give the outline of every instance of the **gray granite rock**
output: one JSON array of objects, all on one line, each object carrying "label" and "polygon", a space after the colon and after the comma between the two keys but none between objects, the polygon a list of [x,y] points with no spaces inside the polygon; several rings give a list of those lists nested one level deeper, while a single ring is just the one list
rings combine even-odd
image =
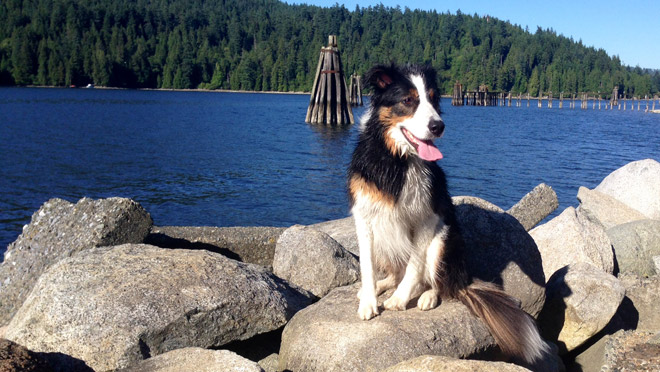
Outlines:
[{"label": "gray granite rock", "polygon": [[607,234],[611,242],[616,256],[619,272],[635,274],[648,277],[658,274],[653,257],[660,254],[660,220],[647,220],[649,219],[631,222],[613,227],[607,230]]},{"label": "gray granite rock", "polygon": [[527,232],[535,226],[554,211],[558,206],[558,199],[554,190],[549,186],[544,183],[537,186],[506,212],[518,220]]},{"label": "gray granite rock", "polygon": [[183,347],[219,347],[235,340],[241,340],[282,327],[296,312],[311,303],[312,295],[295,289],[260,266],[241,263],[212,252],[157,248],[151,245],[126,245],[89,249],[60,261],[43,274],[28,297],[7,328],[6,337],[35,351],[53,354],[63,354],[82,360],[95,370],[107,370],[127,367],[141,360]]},{"label": "gray granite rock", "polygon": [[595,190],[590,190],[584,187],[580,187],[578,192],[577,199],[581,202],[577,209],[578,213],[585,217],[590,221],[600,226],[606,230],[615,226],[629,222],[647,219],[645,215],[610,196]]},{"label": "gray granite rock", "polygon": [[660,313],[659,309],[660,303],[660,276],[656,275],[652,277],[648,278],[641,277],[637,275],[625,274],[621,274],[619,277],[626,290],[626,297],[631,301],[635,314],[627,314],[630,318],[628,323],[635,323],[636,330],[656,331],[660,331]]},{"label": "gray granite rock", "polygon": [[41,356],[37,353],[31,351],[24,347],[6,339],[0,339],[0,371],[5,372],[12,372],[16,371],[25,372],[45,372],[54,371],[50,364]]},{"label": "gray granite rock", "polygon": [[468,271],[473,277],[489,282],[494,282],[503,286],[505,291],[521,301],[521,307],[532,316],[536,317],[543,307],[545,295],[545,278],[540,254],[534,241],[519,222],[500,208],[482,199],[472,197],[460,196],[452,199],[455,205],[458,222],[466,244],[466,251],[465,255]]},{"label": "gray granite rock", "polygon": [[198,227],[176,226],[167,226],[163,227],[153,227],[145,243],[165,248],[202,249],[222,254],[230,258],[243,262],[256,264],[264,266],[271,270],[277,239],[286,228],[274,227]]},{"label": "gray granite rock", "polygon": [[294,284],[311,292],[318,297],[322,297],[334,288],[354,283],[360,279],[360,272],[358,260],[327,234],[311,227],[296,225],[286,230],[278,240],[273,263],[273,270],[274,274]]},{"label": "gray granite rock", "polygon": [[[475,356],[495,346],[494,341],[485,325],[470,313],[465,306],[455,301],[444,301],[438,308],[423,312],[414,306],[406,311],[385,311],[379,316],[369,321],[360,320],[357,314],[358,303],[357,294],[359,284],[335,289],[318,302],[297,313],[284,329],[279,357],[279,370],[289,370],[297,372],[320,371],[324,372],[381,370],[402,361],[426,354],[444,355],[457,358]],[[380,304],[390,293],[386,293],[379,298]]]},{"label": "gray granite rock", "polygon": [[84,198],[74,204],[61,199],[52,199],[42,205],[40,209],[33,214],[30,224],[25,226],[21,235],[7,249],[4,260],[0,266],[0,325],[8,323],[27,296],[41,274],[55,263],[78,252],[94,247],[131,243],[141,243],[147,235],[152,224],[151,216],[137,203],[129,199],[121,198],[112,198],[95,200]]},{"label": "gray granite rock", "polygon": [[612,274],[614,270],[614,257],[610,241],[604,230],[599,226],[579,215],[573,207],[568,207],[558,216],[546,223],[535,228],[530,232],[543,258],[543,270],[547,279],[559,269],[570,264],[581,262],[590,263],[607,273]]},{"label": "gray granite rock", "polygon": [[567,266],[557,271],[549,280],[546,287],[546,303],[539,317],[539,323],[545,338],[559,344],[561,353],[572,351],[583,344],[603,329],[610,321],[624,298],[625,288],[617,278],[588,263],[580,262]]},{"label": "gray granite rock", "polygon": [[424,355],[399,363],[384,370],[383,372],[529,372],[529,369],[513,364],[501,362],[493,362],[477,360],[471,360],[457,359],[443,356],[431,355]]},{"label": "gray granite rock", "polygon": [[328,221],[312,225],[310,227],[324,232],[335,240],[355,256],[359,256],[359,249],[355,227],[354,219],[352,216],[341,219]]},{"label": "gray granite rock", "polygon": [[660,220],[660,163],[652,158],[643,160],[632,162],[616,170],[606,177],[595,189],[595,190],[611,196],[632,208],[638,210],[649,218]]},{"label": "gray granite rock", "polygon": [[207,372],[216,372],[220,371],[235,372],[263,372],[264,370],[256,363],[244,358],[237,354],[227,350],[211,350],[193,347],[188,347],[167,352],[140,362],[133,366],[126,369],[121,370],[121,372],[180,372],[184,371]]}]

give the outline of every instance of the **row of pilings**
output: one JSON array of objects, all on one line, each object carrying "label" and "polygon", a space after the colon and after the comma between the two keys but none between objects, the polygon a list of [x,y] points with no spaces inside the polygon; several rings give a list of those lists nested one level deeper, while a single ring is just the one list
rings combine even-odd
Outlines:
[{"label": "row of pilings", "polygon": [[[652,99],[647,95],[643,99],[635,97],[627,98],[620,95],[618,91],[620,87],[614,86],[610,100],[604,100],[601,95],[589,95],[589,93],[569,94],[567,97],[563,92],[559,95],[558,100],[559,108],[563,108],[566,99],[569,108],[576,108],[576,101],[580,101],[580,109],[588,109],[591,101],[593,109],[599,108],[612,109],[617,106],[619,110],[626,110],[629,103],[631,111],[635,109],[647,111],[655,111],[658,98],[656,95]],[[460,82],[456,82],[453,89],[451,105],[458,106],[514,106],[521,107],[526,99],[526,106],[530,108],[530,102],[532,99],[529,93],[515,95],[510,92],[490,92],[487,86],[481,85],[477,91],[466,91]],[[552,92],[547,92],[545,96],[542,92],[535,99],[538,107],[543,107],[543,101],[547,101],[547,107],[552,109],[555,99]]]}]

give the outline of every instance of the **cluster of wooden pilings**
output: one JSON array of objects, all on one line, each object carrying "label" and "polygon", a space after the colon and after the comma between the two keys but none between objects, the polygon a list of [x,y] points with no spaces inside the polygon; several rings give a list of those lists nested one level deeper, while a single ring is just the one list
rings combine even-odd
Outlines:
[{"label": "cluster of wooden pilings", "polygon": [[350,96],[349,101],[352,106],[363,106],[362,94],[361,75],[352,74],[350,79],[349,88]]},{"label": "cluster of wooden pilings", "polygon": [[335,35],[329,35],[328,47],[322,47],[320,54],[318,65],[305,121],[314,124],[330,124],[337,125],[352,124],[354,120],[351,106],[349,102],[349,95],[344,76],[339,51],[337,47],[337,40]]},{"label": "cluster of wooden pilings", "polygon": [[[489,92],[487,87],[483,85],[479,87],[479,91],[464,91],[461,83],[457,81],[454,86],[452,97],[452,105],[457,106],[510,106],[521,107],[526,99],[526,106],[530,108],[530,103],[531,97],[528,93],[524,95],[520,92],[516,97],[510,92],[506,93],[502,92]],[[640,112],[645,101],[644,111],[656,111],[656,102],[660,103],[658,96],[654,96],[651,100],[647,95],[643,99],[635,97],[629,98],[623,98],[619,96],[618,89],[616,85],[610,100],[603,100],[601,95],[595,95],[591,96],[587,93],[572,94],[567,97],[562,91],[559,96],[559,108],[563,108],[564,104],[564,100],[568,100],[568,107],[572,109],[576,108],[576,101],[580,100],[580,109],[589,109],[589,102],[592,102],[592,109],[600,108],[611,109],[615,108],[626,110],[627,104],[630,101],[630,109],[634,111],[635,105]],[[543,101],[547,101],[547,108],[553,108],[554,101],[552,92],[548,92],[544,95],[541,91],[536,99],[539,108],[543,107]]]}]

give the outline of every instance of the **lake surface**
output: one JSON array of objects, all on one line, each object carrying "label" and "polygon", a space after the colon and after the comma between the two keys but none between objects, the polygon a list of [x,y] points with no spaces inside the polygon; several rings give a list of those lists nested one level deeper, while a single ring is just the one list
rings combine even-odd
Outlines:
[{"label": "lake surface", "polygon": [[[42,88],[0,88],[0,252],[17,237],[34,212],[47,200],[56,196],[73,202],[85,196],[93,198],[120,196],[134,199],[150,212],[156,225],[225,226],[284,226],[313,223],[348,216],[345,182],[346,169],[357,137],[358,125],[340,129],[312,126],[304,122],[309,96],[302,95]],[[576,203],[578,186],[594,187],[612,171],[629,162],[646,158],[660,159],[660,116],[637,111],[601,110],[560,109],[536,108],[536,100],[522,107],[452,107],[448,98],[441,102],[447,129],[445,136],[436,142],[446,158],[439,162],[447,172],[451,195],[475,195],[507,209],[542,181],[556,189],[561,205],[556,213]],[[365,108],[357,108],[353,113],[359,118]]]}]

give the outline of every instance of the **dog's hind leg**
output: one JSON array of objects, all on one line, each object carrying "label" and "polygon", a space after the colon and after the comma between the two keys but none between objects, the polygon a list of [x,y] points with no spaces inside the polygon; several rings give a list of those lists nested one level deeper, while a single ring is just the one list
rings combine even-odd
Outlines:
[{"label": "dog's hind leg", "polygon": [[[396,274],[390,273],[383,279],[376,281],[375,292],[377,297],[384,292],[392,288],[396,287],[400,279]],[[358,298],[362,298],[362,289],[360,289],[357,294]]]}]

